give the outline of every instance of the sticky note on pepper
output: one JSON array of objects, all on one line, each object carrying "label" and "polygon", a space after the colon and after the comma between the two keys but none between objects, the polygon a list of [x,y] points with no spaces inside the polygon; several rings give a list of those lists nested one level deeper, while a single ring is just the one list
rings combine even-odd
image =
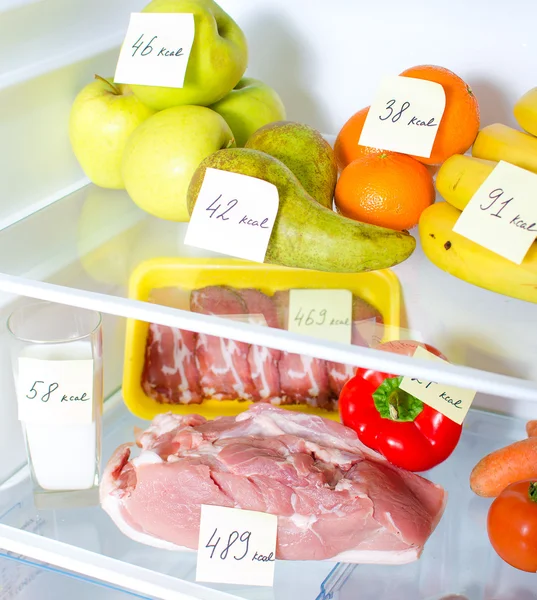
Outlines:
[{"label": "sticky note on pepper", "polygon": [[[399,387],[441,413],[458,424],[462,424],[474,399],[477,392],[439,383],[405,376],[402,381]],[[445,362],[440,358],[429,352],[421,346],[418,346],[413,356],[419,359],[430,360],[440,362]]]}]

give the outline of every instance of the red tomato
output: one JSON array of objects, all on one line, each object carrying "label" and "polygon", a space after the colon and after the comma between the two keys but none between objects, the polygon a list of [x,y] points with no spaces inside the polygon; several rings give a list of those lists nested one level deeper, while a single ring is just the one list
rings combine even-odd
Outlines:
[{"label": "red tomato", "polygon": [[517,569],[533,573],[537,572],[537,482],[527,481],[522,481],[510,485],[495,499],[489,510],[487,524],[488,535],[494,549],[503,560]]}]

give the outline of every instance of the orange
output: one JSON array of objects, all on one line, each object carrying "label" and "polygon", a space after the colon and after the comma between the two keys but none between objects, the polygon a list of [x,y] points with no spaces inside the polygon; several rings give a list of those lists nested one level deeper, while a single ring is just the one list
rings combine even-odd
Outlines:
[{"label": "orange", "polygon": [[383,153],[363,157],[350,163],[343,171],[336,186],[335,195],[336,207],[342,215],[359,221],[397,230],[409,229],[416,225],[422,212],[435,201],[435,192],[432,177],[427,167],[410,156],[395,153],[389,154]]},{"label": "orange", "polygon": [[469,85],[453,72],[445,68],[432,65],[424,65],[411,68],[400,74],[403,76],[427,80],[439,83],[443,86],[446,97],[446,106],[436,137],[430,158],[416,157],[421,163],[434,165],[442,163],[454,154],[464,154],[472,145],[478,133],[480,123],[478,102]]},{"label": "orange", "polygon": [[369,107],[366,107],[354,114],[343,126],[336,139],[334,147],[335,154],[339,169],[342,170],[351,162],[361,157],[375,154],[390,153],[384,150],[366,146],[360,146],[358,142],[360,138],[365,120],[369,111]]}]

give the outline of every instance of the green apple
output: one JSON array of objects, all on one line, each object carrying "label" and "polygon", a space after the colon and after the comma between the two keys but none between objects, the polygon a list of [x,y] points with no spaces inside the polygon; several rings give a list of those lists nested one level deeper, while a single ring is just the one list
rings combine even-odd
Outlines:
[{"label": "green apple", "polygon": [[136,85],[132,85],[132,89],[139,99],[145,104],[159,110],[181,105],[194,105],[207,106],[223,98],[238,82],[246,69],[248,58],[247,43],[242,30],[221,7],[212,0],[153,0],[141,12],[160,13],[189,13],[194,15],[195,25],[195,36],[187,68],[183,88],[177,88]]},{"label": "green apple", "polygon": [[83,88],[77,96],[71,110],[69,122],[69,136],[73,151],[87,177],[95,184],[104,188],[123,189],[124,185],[121,175],[121,161],[125,145],[132,132],[143,122],[156,112],[152,109],[147,107],[134,95],[128,85],[114,84],[112,79],[106,79],[96,76],[97,80]]},{"label": "green apple", "polygon": [[122,165],[122,174],[126,189],[133,201],[145,211],[160,218],[175,221],[188,221],[187,192],[192,175],[204,158],[220,149],[227,148],[235,145],[231,130],[223,118],[217,113],[205,107],[187,105],[170,108],[155,114],[138,127],[128,140],[124,153]]},{"label": "green apple", "polygon": [[275,90],[261,81],[253,78],[242,78],[232,91],[222,99],[209,107],[222,115],[232,130],[238,147],[243,147],[251,135],[261,127],[270,123],[286,119],[286,112],[282,100]]}]

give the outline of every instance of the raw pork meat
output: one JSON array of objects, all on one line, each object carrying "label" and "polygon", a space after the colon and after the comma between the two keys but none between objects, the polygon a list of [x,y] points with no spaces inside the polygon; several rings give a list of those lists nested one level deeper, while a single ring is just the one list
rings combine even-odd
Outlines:
[{"label": "raw pork meat", "polygon": [[130,459],[129,443],[119,447],[107,464],[100,490],[101,505],[124,534],[140,542],[167,549],[197,549],[201,505],[206,504],[260,511],[278,515],[277,558],[297,560],[343,559],[347,562],[400,564],[416,560],[443,513],[447,495],[442,488],[415,474],[397,468],[360,443],[354,431],[340,424],[320,417],[286,411],[267,404],[258,404],[236,417],[222,417],[210,422],[197,415],[158,415],[147,431],[138,436],[140,456]]},{"label": "raw pork meat", "polygon": [[[250,345],[245,343],[200,333],[197,338],[196,357],[201,379],[201,387],[205,396],[220,399],[252,399],[256,393],[256,389],[252,380],[248,356]],[[210,286],[191,292],[191,311],[211,315],[248,315],[247,307],[241,296],[231,289],[223,286]]]},{"label": "raw pork meat", "polygon": [[[255,400],[278,402],[280,397],[280,378],[278,366],[282,351],[252,344],[249,350],[248,358],[252,380],[256,389]],[[278,328],[278,317],[275,304],[271,298],[260,291],[249,288],[236,290],[246,304],[248,314],[254,315],[258,314],[263,316],[268,326]]]},{"label": "raw pork meat", "polygon": [[146,394],[159,402],[176,404],[181,403],[186,404],[199,403],[203,400],[199,383],[199,374],[195,357],[196,340],[197,334],[193,332],[150,323],[149,327],[144,368],[142,379],[142,386]]}]

